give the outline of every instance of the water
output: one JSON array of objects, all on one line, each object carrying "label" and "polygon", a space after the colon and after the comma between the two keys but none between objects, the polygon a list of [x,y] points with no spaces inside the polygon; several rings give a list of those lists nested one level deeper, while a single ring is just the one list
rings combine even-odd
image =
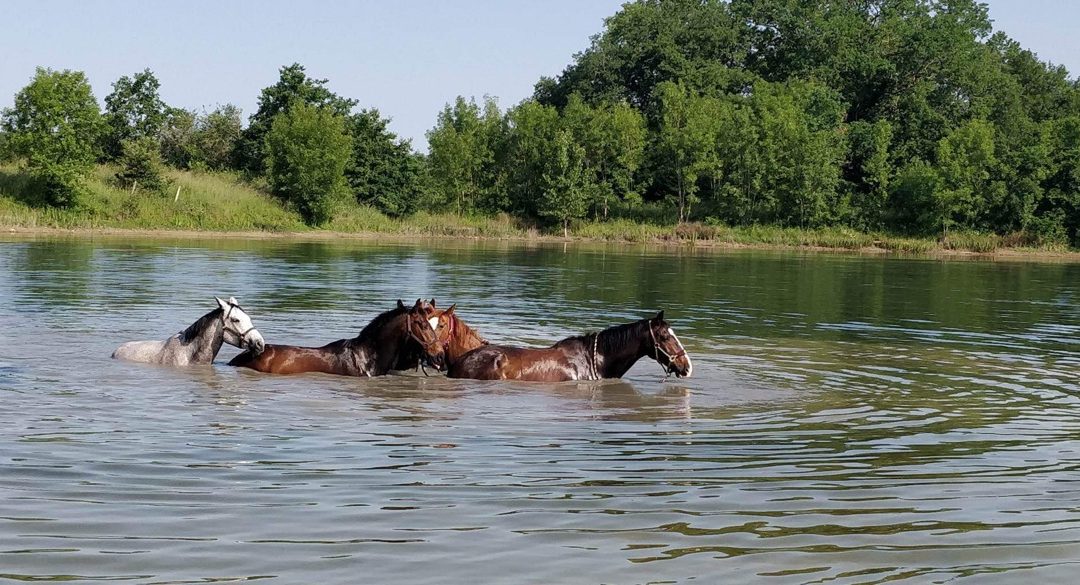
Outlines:
[{"label": "water", "polygon": [[[86,240],[41,240],[0,242],[0,581],[232,582],[259,579],[276,583],[881,583],[885,582],[1074,583],[1080,563],[1080,265],[921,260],[789,253],[669,251],[635,247],[578,247],[432,242],[411,246],[349,242]],[[664,382],[658,365],[643,359],[623,382],[540,385],[456,381],[414,373],[367,380],[317,375],[273,377],[222,365],[237,351],[226,346],[214,367],[168,368],[116,362],[107,357],[121,341],[166,337],[213,308],[212,296],[237,295],[269,342],[317,344],[349,336],[396,300],[435,296],[492,341],[531,345],[647,316],[663,307],[694,360],[694,379]]]}]

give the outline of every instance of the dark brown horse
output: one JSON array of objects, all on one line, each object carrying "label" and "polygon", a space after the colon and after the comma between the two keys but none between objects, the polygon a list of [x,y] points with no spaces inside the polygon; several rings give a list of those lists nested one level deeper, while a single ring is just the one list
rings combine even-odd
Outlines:
[{"label": "dark brown horse", "polygon": [[[470,351],[489,343],[455,314],[456,303],[447,309],[435,312],[435,334],[438,341],[444,345],[446,362],[449,366]],[[431,303],[434,308],[434,298]]]},{"label": "dark brown horse", "polygon": [[261,354],[254,355],[250,352],[244,352],[234,358],[228,365],[251,368],[265,373],[284,374],[315,372],[354,376],[375,376],[384,375],[393,369],[405,369],[417,365],[410,360],[425,358],[435,367],[442,368],[444,363],[444,346],[438,342],[430,319],[433,313],[430,306],[418,299],[413,307],[407,308],[399,300],[396,308],[378,315],[355,338],[339,340],[320,347],[304,347],[266,344]]},{"label": "dark brown horse", "polygon": [[641,357],[649,356],[656,360],[668,374],[673,373],[678,377],[689,377],[692,372],[692,362],[661,311],[655,317],[609,328],[597,333],[567,338],[548,348],[534,349],[487,345],[472,350],[450,365],[448,376],[454,378],[467,378],[491,380],[502,379],[555,382],[573,380],[593,380],[622,377]]}]

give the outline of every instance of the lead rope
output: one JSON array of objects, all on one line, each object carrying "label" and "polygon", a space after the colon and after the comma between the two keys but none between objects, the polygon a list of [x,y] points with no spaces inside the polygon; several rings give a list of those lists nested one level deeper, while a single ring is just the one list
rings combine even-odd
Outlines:
[{"label": "lead rope", "polygon": [[[672,371],[673,361],[671,357],[667,352],[660,348],[656,341],[655,334],[652,325],[652,320],[650,319],[648,323],[648,326],[654,349],[654,359],[665,373],[661,383],[665,383]],[[659,362],[659,354],[662,353],[668,358],[669,362],[668,366],[665,366]]]},{"label": "lead rope", "polygon": [[596,363],[596,358],[599,335],[598,331],[594,336],[594,340],[591,359],[591,363],[592,375],[594,380],[600,380],[601,378]]}]

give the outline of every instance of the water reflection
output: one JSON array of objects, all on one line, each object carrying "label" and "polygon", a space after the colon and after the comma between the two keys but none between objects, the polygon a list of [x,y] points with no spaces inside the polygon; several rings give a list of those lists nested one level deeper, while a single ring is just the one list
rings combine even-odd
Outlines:
[{"label": "water reflection", "polygon": [[[476,580],[476,560],[485,562],[485,582],[686,582],[865,583],[946,581],[1067,583],[1080,559],[1080,489],[1074,482],[1080,461],[1079,271],[1077,265],[969,262],[812,255],[463,242],[410,245],[363,242],[74,240],[0,242],[0,488],[0,572],[5,580],[61,580],[354,582],[358,569],[372,582],[446,583]],[[666,382],[656,365],[645,359],[622,381],[542,385],[469,382],[414,372],[369,381],[318,375],[270,376],[225,367],[161,368],[106,359],[122,340],[165,337],[207,311],[214,295],[237,295],[269,341],[314,344],[349,336],[398,298],[435,297],[495,342],[540,344],[665,310],[695,361],[695,378]]]}]

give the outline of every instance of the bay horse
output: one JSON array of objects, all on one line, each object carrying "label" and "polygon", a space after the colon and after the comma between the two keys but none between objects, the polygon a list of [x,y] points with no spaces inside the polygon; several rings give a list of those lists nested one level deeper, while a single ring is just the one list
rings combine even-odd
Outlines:
[{"label": "bay horse", "polygon": [[[435,312],[433,317],[434,321],[436,338],[444,347],[446,362],[448,366],[454,363],[471,350],[478,348],[489,343],[455,314],[456,304],[444,310]],[[434,307],[434,299],[431,300],[432,307]]]},{"label": "bay horse", "polygon": [[522,348],[493,345],[483,345],[467,353],[449,366],[448,377],[493,380],[507,379],[552,382],[576,380],[594,380],[622,377],[641,357],[650,356],[664,368],[666,374],[674,373],[678,377],[689,377],[692,373],[692,363],[684,348],[665,318],[661,310],[655,317],[609,328],[596,333],[567,338],[547,348]]},{"label": "bay horse", "polygon": [[209,364],[213,362],[224,342],[256,354],[264,349],[263,337],[254,326],[250,318],[234,297],[230,297],[227,302],[215,296],[218,307],[205,315],[184,330],[162,341],[133,341],[122,344],[112,354],[112,358],[139,362],[172,365]]},{"label": "bay horse", "polygon": [[399,300],[396,308],[377,315],[355,338],[338,340],[320,347],[307,347],[267,344],[263,352],[257,355],[249,352],[242,353],[230,361],[229,365],[254,369],[261,372],[279,374],[290,374],[316,372],[350,376],[368,377],[384,375],[393,369],[401,369],[409,362],[404,356],[425,357],[435,368],[442,368],[444,363],[443,346],[437,342],[430,318],[431,308],[418,298],[416,304],[409,309]]}]

